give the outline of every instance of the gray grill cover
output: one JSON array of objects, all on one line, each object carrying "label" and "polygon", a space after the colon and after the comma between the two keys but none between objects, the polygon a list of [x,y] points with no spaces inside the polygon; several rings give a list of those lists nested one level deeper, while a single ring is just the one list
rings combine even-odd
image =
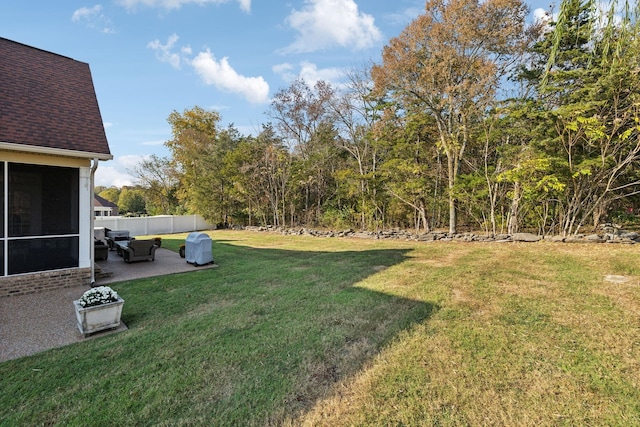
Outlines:
[{"label": "gray grill cover", "polygon": [[212,254],[212,240],[207,234],[198,232],[192,232],[187,237],[185,243],[185,257],[187,262],[196,266],[210,264],[214,262]]}]

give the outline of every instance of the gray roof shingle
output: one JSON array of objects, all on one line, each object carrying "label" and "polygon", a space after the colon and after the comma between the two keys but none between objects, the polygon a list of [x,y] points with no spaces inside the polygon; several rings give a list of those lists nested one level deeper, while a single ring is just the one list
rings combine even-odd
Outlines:
[{"label": "gray roof shingle", "polygon": [[103,207],[118,208],[117,204],[114,203],[108,200],[103,198],[96,194],[94,194],[94,207]]}]

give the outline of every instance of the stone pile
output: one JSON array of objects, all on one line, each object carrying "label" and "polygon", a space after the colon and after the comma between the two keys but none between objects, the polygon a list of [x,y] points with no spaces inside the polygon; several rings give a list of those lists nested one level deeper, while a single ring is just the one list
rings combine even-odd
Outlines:
[{"label": "stone pile", "polygon": [[304,227],[296,228],[287,228],[276,226],[261,226],[233,227],[237,229],[260,232],[274,232],[286,235],[304,235],[318,237],[340,237],[370,239],[396,239],[427,242],[434,241],[477,242],[534,242],[543,241],[571,243],[614,243],[631,244],[640,243],[640,234],[633,232],[627,232],[608,224],[603,226],[601,232],[590,234],[577,234],[564,237],[548,235],[546,236],[530,233],[498,234],[472,233],[461,233],[451,234],[447,232],[437,231],[426,233],[417,233],[399,229],[379,231],[355,231],[351,229],[340,231],[309,229]]}]

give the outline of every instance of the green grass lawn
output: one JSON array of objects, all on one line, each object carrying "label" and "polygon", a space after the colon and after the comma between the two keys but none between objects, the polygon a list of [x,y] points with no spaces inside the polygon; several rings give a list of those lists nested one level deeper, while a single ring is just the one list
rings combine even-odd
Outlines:
[{"label": "green grass lawn", "polygon": [[[433,243],[281,236],[277,234],[230,231],[211,231],[216,268],[111,285],[126,299],[122,317],[129,330],[0,364],[0,425],[119,425],[188,426],[339,425],[640,425],[640,296],[638,246],[624,245]],[[163,236],[162,245],[176,251],[187,235]],[[625,275],[631,280],[623,284],[606,282],[605,275]]]}]

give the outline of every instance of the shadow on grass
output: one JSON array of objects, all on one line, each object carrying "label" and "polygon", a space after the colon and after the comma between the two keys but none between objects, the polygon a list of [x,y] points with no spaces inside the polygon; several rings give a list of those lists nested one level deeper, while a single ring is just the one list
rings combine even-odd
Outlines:
[{"label": "shadow on grass", "polygon": [[[310,408],[336,385],[356,373],[402,331],[429,318],[436,307],[431,304],[400,297],[371,289],[385,289],[375,275],[406,260],[406,250],[374,250],[333,252],[299,251],[245,247],[216,241],[214,256],[220,268],[119,283],[118,292],[127,300],[122,318],[129,328],[127,332],[75,345],[16,362],[29,376],[29,366],[47,365],[68,374],[55,376],[47,382],[32,381],[15,373],[10,363],[0,367],[0,387],[11,395],[15,383],[21,384],[21,395],[34,397],[9,417],[0,420],[22,424],[79,424],[88,419],[115,425],[161,424],[230,425],[264,425],[277,424]],[[172,248],[181,242],[163,241],[163,245]],[[3,407],[17,407],[9,399]]]}]

